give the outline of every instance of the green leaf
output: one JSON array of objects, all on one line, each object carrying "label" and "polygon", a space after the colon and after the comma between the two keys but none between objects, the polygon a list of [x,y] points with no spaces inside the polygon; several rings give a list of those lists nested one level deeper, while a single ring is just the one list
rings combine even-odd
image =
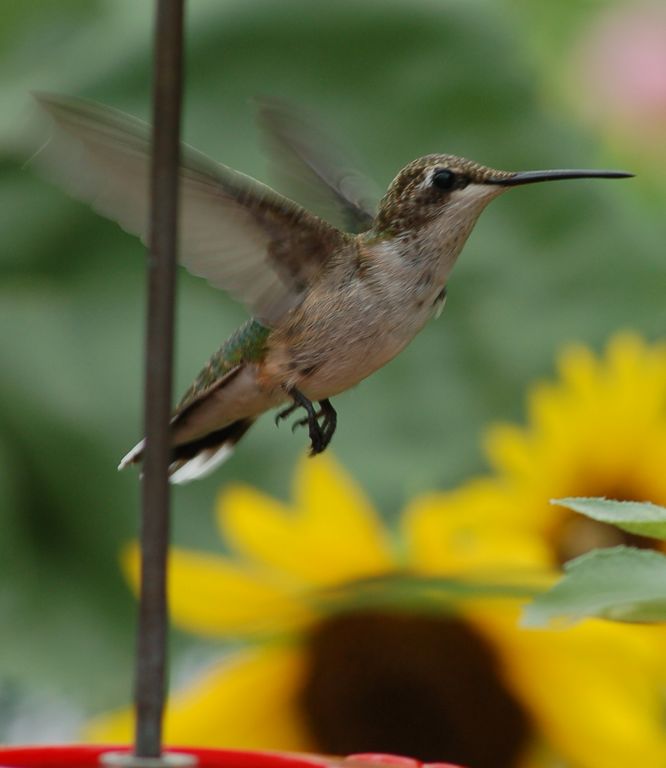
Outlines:
[{"label": "green leaf", "polygon": [[430,610],[454,609],[461,602],[477,599],[525,599],[537,595],[541,589],[542,573],[523,574],[514,578],[489,573],[481,578],[430,577],[408,574],[389,574],[361,579],[324,589],[315,596],[314,602],[321,611],[339,611],[343,609],[362,609],[384,607]]},{"label": "green leaf", "polygon": [[564,577],[548,591],[537,597],[526,609],[523,615],[523,624],[527,626],[543,626],[555,620],[576,621],[586,617],[599,617],[618,621],[653,622],[666,620],[666,556],[653,550],[641,550],[630,547],[616,547],[592,551],[566,564]]},{"label": "green leaf", "polygon": [[628,532],[643,536],[666,540],[666,508],[649,502],[623,501],[599,498],[574,497],[552,500],[553,504],[566,507],[597,521],[608,523],[616,526]]}]

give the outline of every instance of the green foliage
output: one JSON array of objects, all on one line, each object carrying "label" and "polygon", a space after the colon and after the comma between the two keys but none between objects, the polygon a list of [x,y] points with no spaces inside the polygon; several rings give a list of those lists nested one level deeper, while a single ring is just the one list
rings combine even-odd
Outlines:
[{"label": "green foliage", "polygon": [[[666,556],[656,551],[622,546],[613,548],[594,550],[565,564],[565,575],[553,588],[538,597],[525,609],[524,620],[527,625],[542,625],[554,620],[578,620],[584,617],[597,617],[624,621],[643,622],[666,621]],[[637,536],[666,539],[666,508],[651,503],[620,501],[601,498],[565,498],[552,501],[599,522],[613,525]]]},{"label": "green foliage", "polygon": [[340,586],[322,589],[317,593],[313,602],[315,608],[323,613],[338,613],[343,611],[375,609],[386,610],[400,609],[419,612],[430,611],[437,613],[459,611],[461,605],[472,600],[501,600],[533,597],[541,590],[536,585],[537,575],[531,578],[526,574],[510,579],[505,573],[484,574],[483,578],[426,577],[407,574],[395,574],[351,582]]},{"label": "green foliage", "polygon": [[597,617],[621,621],[644,622],[666,621],[666,556],[658,552],[630,547],[616,547],[607,549],[594,550],[566,564],[564,577],[551,589],[538,597],[526,608],[523,621],[526,626],[541,626],[553,621],[576,621],[586,617]]},{"label": "green foliage", "polygon": [[597,521],[614,525],[630,533],[642,536],[666,540],[666,508],[647,502],[621,501],[602,498],[565,498],[552,501],[554,504],[566,507]]}]

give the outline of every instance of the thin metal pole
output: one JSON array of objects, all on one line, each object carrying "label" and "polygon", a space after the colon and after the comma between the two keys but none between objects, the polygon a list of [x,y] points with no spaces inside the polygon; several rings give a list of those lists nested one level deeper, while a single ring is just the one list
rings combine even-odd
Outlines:
[{"label": "thin metal pole", "polygon": [[169,493],[167,471],[169,460],[169,420],[172,398],[173,337],[177,226],[179,143],[182,79],[182,65],[184,0],[157,0],[156,15],[153,108],[153,154],[151,186],[150,240],[145,385],[145,428],[146,442],[142,491],[141,549],[142,560],[135,686],[135,698],[137,719],[134,754],[138,757],[157,757],[161,754],[162,720],[166,690],[167,625],[166,572],[169,537]]}]

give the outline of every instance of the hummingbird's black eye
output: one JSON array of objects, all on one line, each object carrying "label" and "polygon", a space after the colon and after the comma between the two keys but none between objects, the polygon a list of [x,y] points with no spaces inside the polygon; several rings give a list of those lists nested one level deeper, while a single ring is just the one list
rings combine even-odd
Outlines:
[{"label": "hummingbird's black eye", "polygon": [[442,168],[436,170],[433,174],[431,179],[433,186],[443,191],[453,190],[458,184],[458,176],[452,171],[448,169]]}]

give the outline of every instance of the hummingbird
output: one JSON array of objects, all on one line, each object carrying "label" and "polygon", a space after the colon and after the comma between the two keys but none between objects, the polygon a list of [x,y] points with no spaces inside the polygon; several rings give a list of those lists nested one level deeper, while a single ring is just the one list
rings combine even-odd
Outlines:
[{"label": "hummingbird", "polygon": [[[278,100],[259,101],[259,119],[284,182],[327,207],[331,215],[324,219],[258,181],[182,145],[180,170],[179,261],[190,271],[244,303],[252,316],[216,350],[175,408],[170,423],[170,481],[180,484],[207,475],[222,463],[260,415],[277,407],[276,424],[300,409],[305,414],[292,425],[308,427],[311,456],[326,450],[336,430],[337,415],[330,398],[358,384],[399,354],[432,317],[443,310],[451,271],[482,210],[496,197],[517,186],[556,180],[629,177],[634,174],[612,170],[500,171],[451,154],[430,154],[412,161],[398,172],[378,204],[364,175],[350,167],[343,154],[316,124]],[[50,94],[34,94],[39,105],[52,120],[51,138],[35,157],[45,172],[74,196],[90,203],[96,211],[118,222],[127,231],[147,240],[151,144],[149,126],[126,114],[92,102]],[[122,458],[119,469],[141,462],[145,443],[141,441]]]}]

